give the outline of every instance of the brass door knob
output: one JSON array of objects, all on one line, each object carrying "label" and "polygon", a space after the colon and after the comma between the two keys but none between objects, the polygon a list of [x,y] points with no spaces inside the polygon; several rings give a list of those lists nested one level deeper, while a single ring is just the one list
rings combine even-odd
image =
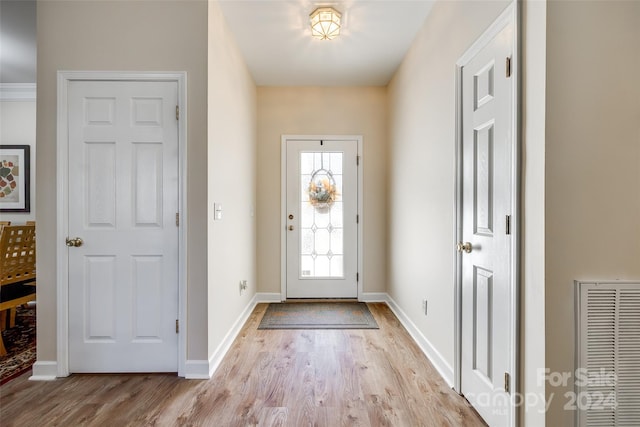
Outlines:
[{"label": "brass door knob", "polygon": [[293,225],[289,225],[288,228],[289,231],[293,231],[294,230],[294,226]]},{"label": "brass door knob", "polygon": [[81,238],[77,237],[72,239],[66,238],[66,245],[69,247],[79,247],[83,245],[83,241]]},{"label": "brass door knob", "polygon": [[457,245],[457,251],[460,252],[471,253],[472,249],[472,244],[469,242],[464,242],[466,243],[459,242]]}]

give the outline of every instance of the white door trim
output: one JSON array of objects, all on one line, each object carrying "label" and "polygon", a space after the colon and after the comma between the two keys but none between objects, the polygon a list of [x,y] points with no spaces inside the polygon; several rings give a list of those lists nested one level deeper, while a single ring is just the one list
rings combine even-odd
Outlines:
[{"label": "white door trim", "polygon": [[287,256],[286,235],[286,222],[287,208],[286,203],[287,185],[287,177],[286,144],[288,140],[307,140],[314,141],[323,140],[327,141],[336,140],[342,141],[347,140],[356,140],[359,159],[359,165],[357,172],[358,184],[357,182],[358,192],[357,209],[359,217],[357,228],[358,249],[357,254],[357,266],[359,277],[357,288],[358,300],[362,299],[363,293],[364,274],[363,271],[363,226],[364,222],[363,197],[363,173],[364,167],[363,144],[363,137],[360,135],[282,135],[281,138],[281,301],[286,301]]},{"label": "white door trim", "polygon": [[178,104],[180,112],[178,127],[179,164],[178,177],[179,181],[178,188],[179,194],[178,207],[181,220],[179,224],[178,288],[178,316],[180,327],[178,342],[178,375],[183,377],[185,371],[187,326],[186,317],[186,286],[187,234],[187,207],[186,175],[187,157],[187,72],[116,72],[94,71],[59,71],[57,77],[57,92],[58,96],[57,115],[57,228],[56,236],[57,278],[57,377],[65,377],[69,375],[68,296],[68,249],[65,242],[68,232],[68,126],[68,92],[70,81],[131,81],[176,82],[178,86]]},{"label": "white door trim", "polygon": [[[514,25],[513,56],[511,60],[511,76],[513,87],[512,111],[513,134],[511,182],[512,192],[511,217],[511,261],[509,282],[512,290],[509,310],[512,322],[510,340],[511,345],[510,364],[511,381],[510,386],[512,396],[520,391],[519,378],[519,303],[520,291],[519,287],[520,263],[520,176],[521,172],[520,151],[521,142],[520,103],[520,73],[521,9],[518,0],[514,0],[480,37],[471,46],[456,63],[456,109],[455,130],[456,134],[454,186],[455,190],[454,205],[454,240],[452,248],[462,239],[462,130],[463,123],[462,110],[462,69],[508,24]],[[454,317],[454,390],[461,393],[462,309],[462,255],[454,250],[454,272],[455,282]],[[509,426],[517,426],[518,407],[512,411]]]}]

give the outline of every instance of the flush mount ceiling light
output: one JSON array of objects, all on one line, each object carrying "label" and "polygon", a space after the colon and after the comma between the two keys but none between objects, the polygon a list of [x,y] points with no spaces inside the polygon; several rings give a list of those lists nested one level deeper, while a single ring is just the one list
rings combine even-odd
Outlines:
[{"label": "flush mount ceiling light", "polygon": [[341,14],[331,7],[319,7],[310,16],[310,21],[312,36],[321,40],[331,40],[338,36],[340,32],[341,22]]}]

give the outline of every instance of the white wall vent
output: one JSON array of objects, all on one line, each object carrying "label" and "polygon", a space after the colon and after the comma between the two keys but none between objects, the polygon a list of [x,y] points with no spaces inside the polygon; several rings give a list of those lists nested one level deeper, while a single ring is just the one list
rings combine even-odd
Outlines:
[{"label": "white wall vent", "polygon": [[580,427],[621,426],[640,427],[640,282],[576,282],[576,315],[577,325],[576,342],[575,405],[578,414],[576,423]]}]

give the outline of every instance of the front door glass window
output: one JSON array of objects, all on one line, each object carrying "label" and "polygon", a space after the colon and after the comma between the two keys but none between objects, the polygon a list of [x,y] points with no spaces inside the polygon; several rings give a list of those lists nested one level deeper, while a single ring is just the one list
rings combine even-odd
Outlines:
[{"label": "front door glass window", "polygon": [[300,157],[300,176],[301,182],[300,215],[300,278],[344,278],[343,216],[342,181],[343,152],[301,152]]}]

